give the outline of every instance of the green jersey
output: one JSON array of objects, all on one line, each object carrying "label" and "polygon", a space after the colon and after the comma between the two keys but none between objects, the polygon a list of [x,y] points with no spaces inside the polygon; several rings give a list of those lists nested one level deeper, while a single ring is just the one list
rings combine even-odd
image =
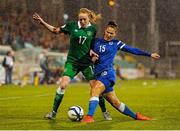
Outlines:
[{"label": "green jersey", "polygon": [[70,45],[68,54],[67,59],[68,62],[71,62],[76,65],[83,66],[87,66],[91,64],[92,64],[89,54],[89,52],[91,48],[92,40],[95,36],[96,32],[96,28],[95,26],[90,24],[85,28],[80,27],[80,24],[77,22],[73,21],[61,26],[61,32],[63,32],[70,35]]}]

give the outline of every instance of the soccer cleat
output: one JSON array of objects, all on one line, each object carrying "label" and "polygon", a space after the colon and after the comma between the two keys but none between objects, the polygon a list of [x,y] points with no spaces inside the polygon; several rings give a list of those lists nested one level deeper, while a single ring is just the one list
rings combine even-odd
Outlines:
[{"label": "soccer cleat", "polygon": [[103,112],[103,116],[105,120],[110,121],[112,120],[112,118],[109,113],[110,112],[105,111],[107,112]]},{"label": "soccer cleat", "polygon": [[146,116],[143,116],[141,113],[137,112],[136,115],[136,120],[151,120],[151,118]]},{"label": "soccer cleat", "polygon": [[54,119],[56,116],[56,112],[53,111],[49,113],[44,116],[44,118],[50,119]]},{"label": "soccer cleat", "polygon": [[89,115],[85,116],[83,120],[81,120],[81,122],[86,123],[90,123],[94,122],[93,116],[87,116]]}]

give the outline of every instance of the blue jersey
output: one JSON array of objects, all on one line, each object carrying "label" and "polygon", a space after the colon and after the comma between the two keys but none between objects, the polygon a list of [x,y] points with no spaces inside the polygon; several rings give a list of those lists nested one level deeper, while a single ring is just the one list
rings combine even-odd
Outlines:
[{"label": "blue jersey", "polygon": [[115,83],[115,79],[116,79],[115,75],[115,71],[113,67],[113,64],[116,53],[117,55],[118,50],[120,50],[131,53],[137,55],[149,56],[150,58],[151,54],[150,53],[143,51],[137,48],[131,47],[125,44],[124,42],[114,39],[110,41],[107,41],[103,39],[97,38],[94,42],[94,46],[93,50],[99,55],[99,59],[98,60],[94,66],[94,71],[96,79],[100,81],[105,85],[106,89],[105,91],[106,93],[113,90],[112,88]]},{"label": "blue jersey", "polygon": [[102,82],[104,84],[105,88],[104,92],[102,93],[107,93],[113,91],[113,87],[115,83],[116,79],[116,74],[114,69],[113,66],[114,59],[118,51],[119,50],[120,50],[131,53],[137,55],[149,56],[150,58],[151,54],[150,53],[140,50],[141,49],[131,47],[127,45],[121,41],[114,39],[110,41],[107,41],[103,39],[96,39],[94,43],[94,47],[93,49],[99,56],[99,58],[95,65],[94,72],[96,80],[98,80]]},{"label": "blue jersey", "polygon": [[96,39],[95,40],[94,45],[94,49],[93,49],[99,56],[99,58],[97,64],[95,64],[95,68],[94,70],[95,74],[101,73],[103,71],[109,69],[113,69],[113,63],[116,53],[117,55],[118,50],[120,50],[131,53],[137,55],[149,56],[150,58],[151,54],[150,53],[140,50],[141,49],[131,47],[125,44],[124,42],[114,39],[110,41],[107,41],[103,39],[98,38]]}]

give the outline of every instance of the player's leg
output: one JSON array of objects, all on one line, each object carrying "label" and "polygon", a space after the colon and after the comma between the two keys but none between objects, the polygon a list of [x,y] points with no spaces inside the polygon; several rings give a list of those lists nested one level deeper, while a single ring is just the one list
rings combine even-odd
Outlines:
[{"label": "player's leg", "polygon": [[98,81],[96,81],[94,85],[91,89],[91,97],[89,103],[89,110],[88,115],[93,116],[96,108],[99,102],[99,96],[105,89],[104,84],[102,82]]},{"label": "player's leg", "polygon": [[[107,111],[105,103],[105,99],[103,95],[100,95],[99,98],[99,105],[102,112],[103,116],[105,120],[110,120],[108,121],[112,120],[112,118],[108,111]],[[92,84],[89,84],[91,85],[91,89],[92,87],[93,89]],[[92,80],[89,82],[92,83]],[[93,82],[94,84],[95,79]]]},{"label": "player's leg", "polygon": [[89,101],[89,106],[87,116],[85,116],[85,118],[81,121],[87,123],[94,122],[93,115],[94,117],[94,114],[99,102],[99,96],[105,89],[104,84],[102,82],[98,81],[97,80],[94,84],[94,85],[91,89],[91,97]]},{"label": "player's leg", "polygon": [[[105,88],[104,92],[102,93],[106,92],[108,92],[114,89],[110,86],[114,85],[115,81],[115,77],[114,70],[109,70],[107,71],[102,72],[103,76],[98,77],[97,79],[98,79],[104,84]],[[105,98],[103,97],[106,97],[101,94],[99,98],[99,104],[103,113],[103,118],[104,116],[105,120],[112,120],[112,118],[109,113],[106,109],[105,102]],[[112,88],[107,88],[110,87]]]},{"label": "player's leg", "polygon": [[105,99],[103,95],[100,95],[99,98],[99,105],[101,109],[104,119],[109,121],[113,119],[112,118],[109,112],[107,111],[105,103]]},{"label": "player's leg", "polygon": [[136,114],[132,111],[122,102],[120,102],[115,93],[115,91],[110,91],[112,92],[108,92],[106,95],[107,100],[109,101],[112,106],[116,108],[116,109],[122,113],[131,117],[135,119],[136,119]]},{"label": "player's leg", "polygon": [[99,97],[99,105],[101,109],[102,112],[106,112],[107,111],[105,103],[105,100],[103,96],[101,94]]},{"label": "player's leg", "polygon": [[55,117],[57,113],[57,111],[61,103],[64,96],[65,90],[67,87],[70,81],[70,77],[66,76],[63,76],[61,80],[60,81],[60,85],[57,89],[54,99],[53,107],[52,112],[49,113],[44,117],[50,119],[56,118]]},{"label": "player's leg", "polygon": [[142,115],[140,113],[136,113],[132,111],[129,107],[122,102],[120,102],[115,93],[115,91],[111,91],[111,92],[106,93],[107,102],[108,100],[112,106],[116,108],[114,109],[116,109],[122,113],[135,119],[140,120],[150,120],[150,118]]},{"label": "player's leg", "polygon": [[71,63],[66,63],[65,68],[65,72],[63,73],[63,77],[60,79],[59,80],[60,85],[59,86],[57,89],[54,99],[53,107],[52,112],[49,113],[44,117],[50,119],[55,118],[57,111],[61,103],[64,96],[65,90],[70,82],[71,78],[73,78],[77,73],[77,71],[76,71]]},{"label": "player's leg", "polygon": [[67,87],[70,81],[70,77],[68,76],[63,76],[61,80],[60,81],[60,85],[56,92],[55,99],[54,97],[53,111],[56,112],[57,112],[59,106],[63,98],[65,91],[65,90]]},{"label": "player's leg", "polygon": [[[89,67],[83,70],[82,72],[86,79],[87,81],[88,79],[91,87],[92,88],[95,82],[94,74],[91,66],[89,66]],[[103,116],[105,119],[106,120],[112,120],[111,116],[110,115],[108,111],[107,113],[105,102],[105,98],[104,100],[103,96],[99,96],[99,105],[103,114]]]}]

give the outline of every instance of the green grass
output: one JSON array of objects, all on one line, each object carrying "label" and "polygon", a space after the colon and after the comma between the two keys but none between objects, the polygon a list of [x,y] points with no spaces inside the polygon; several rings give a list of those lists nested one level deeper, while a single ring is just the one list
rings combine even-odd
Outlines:
[{"label": "green grass", "polygon": [[[106,103],[107,107],[113,118],[113,121],[105,121],[102,116],[102,114],[99,107],[98,107],[94,118],[96,122],[89,124],[83,124],[79,122],[71,122],[67,117],[67,111],[70,106],[76,105],[80,105],[87,112],[89,96],[89,86],[87,83],[83,83],[71,84],[66,91],[65,96],[59,110],[56,120],[46,120],[42,117],[51,110],[52,105],[56,88],[56,86],[47,86],[47,85],[35,87],[31,86],[22,87],[16,86],[0,86],[0,130],[24,130],[28,129],[35,130],[142,130],[163,130],[161,129],[175,130],[173,129],[180,130],[180,80],[155,80],[157,81],[150,80],[131,80],[127,81],[118,81],[115,87],[116,95],[133,110],[136,112],[140,112],[155,119],[151,121],[140,121],[134,120],[127,116],[123,115],[114,109],[110,104]],[[147,85],[143,85],[143,81],[146,81]]]}]

